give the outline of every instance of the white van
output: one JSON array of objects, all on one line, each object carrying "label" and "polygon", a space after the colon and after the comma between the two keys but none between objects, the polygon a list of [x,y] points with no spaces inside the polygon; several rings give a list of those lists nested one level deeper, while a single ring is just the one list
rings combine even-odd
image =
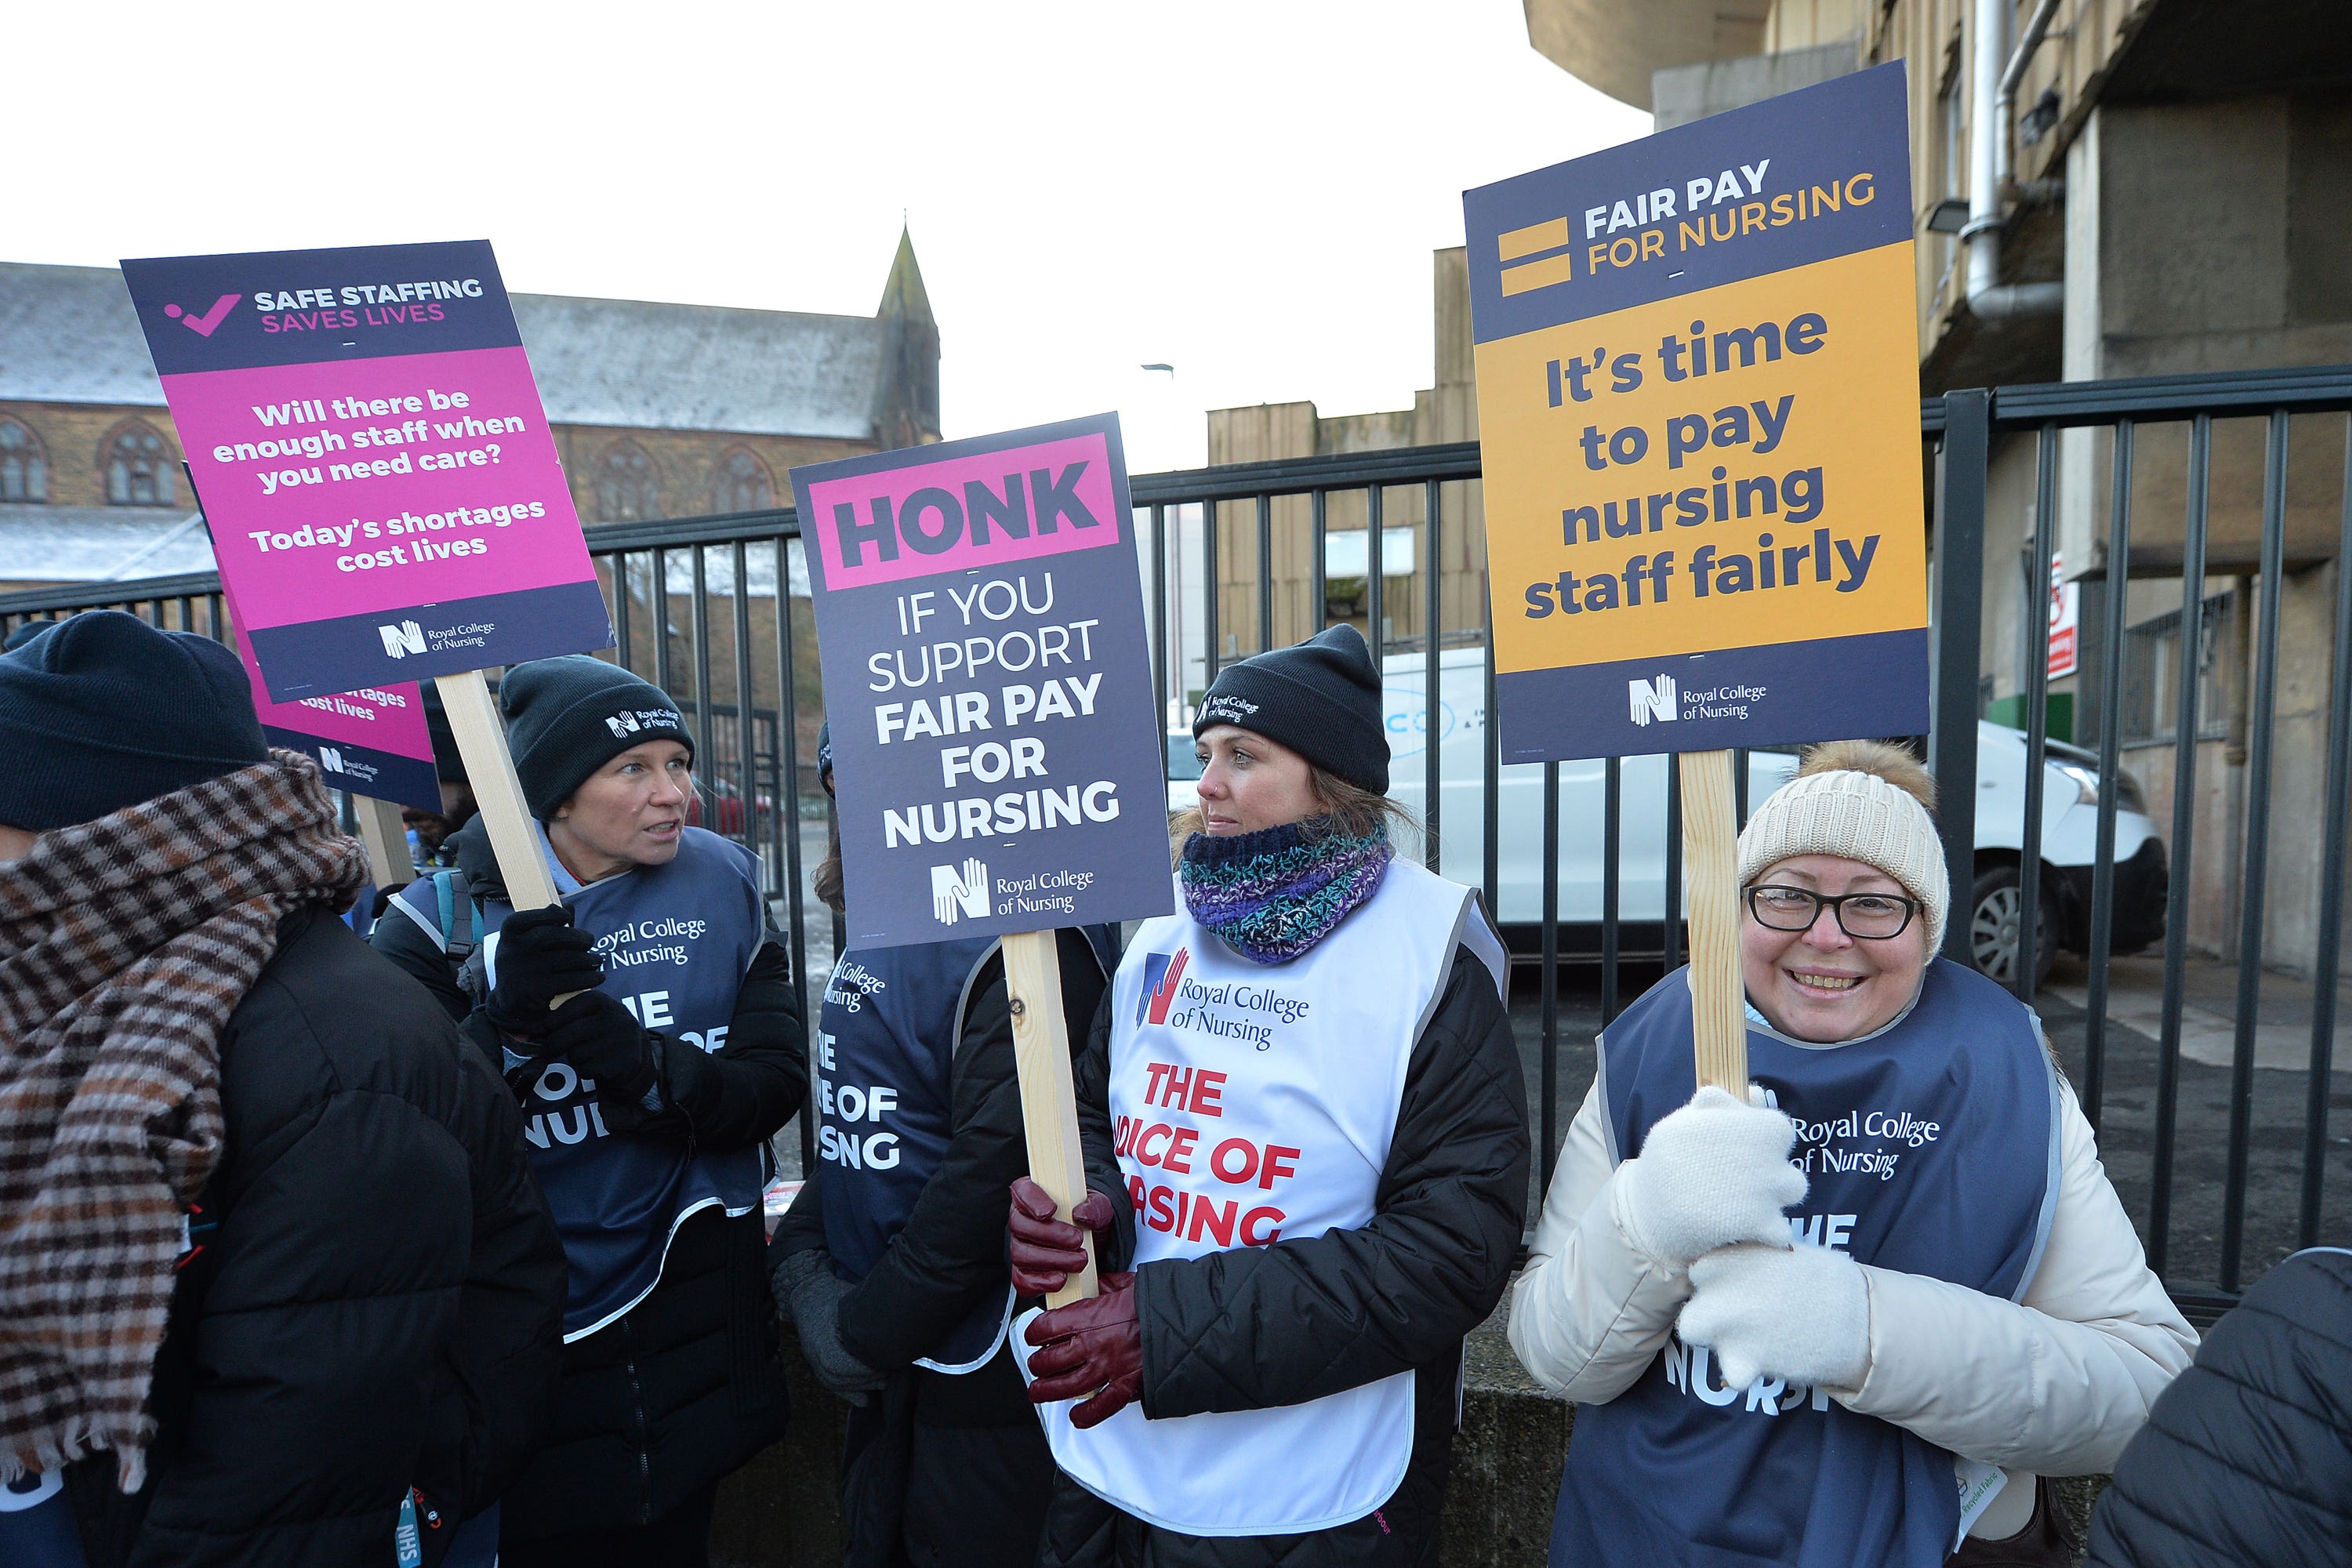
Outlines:
[{"label": "white van", "polygon": [[[1954,920],[1965,920],[1977,968],[2006,985],[2014,978],[2020,903],[2026,739],[2020,731],[1979,721],[1974,886],[1955,891]],[[2095,753],[2052,741],[2045,758],[2038,978],[2046,974],[2058,949],[2087,950],[2098,786]],[[1474,646],[1441,651],[1441,684],[1434,713],[1442,776],[1437,826],[1443,874],[1472,887],[1484,882],[1484,649]],[[1621,767],[1620,951],[1626,957],[1657,956],[1664,947],[1667,756],[1624,758]],[[1588,958],[1599,954],[1603,893],[1604,763],[1595,760],[1560,763],[1559,910],[1562,954]],[[1540,952],[1543,813],[1541,764],[1515,764],[1499,770],[1497,911],[1513,951],[1524,961]],[[2162,937],[2167,888],[2166,852],[2134,781],[2122,779],[2116,826],[2115,952],[2132,952]],[[1425,663],[1416,653],[1391,655],[1384,662],[1384,704],[1391,747],[1391,796],[1425,816]],[[1190,807],[1200,770],[1188,731],[1170,736],[1170,809]],[[1751,806],[1794,774],[1794,752],[1754,751],[1748,756],[1748,801]]]}]

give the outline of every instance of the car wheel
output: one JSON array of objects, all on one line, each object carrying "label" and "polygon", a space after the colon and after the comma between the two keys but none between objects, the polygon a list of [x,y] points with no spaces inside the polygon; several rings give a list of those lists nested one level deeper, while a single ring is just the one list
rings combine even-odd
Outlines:
[{"label": "car wheel", "polygon": [[[1969,916],[1969,950],[1974,968],[1999,984],[2015,989],[2022,893],[2019,866],[2001,863],[1980,871],[1974,879]],[[2035,989],[2046,981],[2054,964],[2056,922],[2053,893],[2045,876],[2039,892],[2040,913],[2035,947]]]}]

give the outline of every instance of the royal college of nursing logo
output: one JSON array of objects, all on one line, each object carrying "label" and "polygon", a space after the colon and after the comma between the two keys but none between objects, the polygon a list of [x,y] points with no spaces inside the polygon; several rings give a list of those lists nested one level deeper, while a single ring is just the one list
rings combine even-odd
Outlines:
[{"label": "royal college of nursing logo", "polygon": [[1139,999],[1136,1024],[1163,1025],[1178,992],[1184,971],[1189,962],[1189,948],[1180,947],[1173,954],[1154,952],[1145,955],[1144,989]]},{"label": "royal college of nursing logo", "polygon": [[1647,727],[1654,718],[1660,721],[1674,721],[1677,720],[1678,693],[1672,675],[1661,674],[1652,682],[1636,679],[1628,680],[1631,721],[1638,726]]},{"label": "royal college of nursing logo", "polygon": [[412,619],[394,625],[379,625],[378,630],[384,652],[390,658],[400,658],[411,654],[423,655],[428,651],[425,633],[417,622]]},{"label": "royal college of nursing logo", "polygon": [[934,917],[943,924],[953,925],[961,917],[985,918],[990,912],[988,867],[976,858],[968,858],[960,868],[951,865],[933,866],[930,870]]}]

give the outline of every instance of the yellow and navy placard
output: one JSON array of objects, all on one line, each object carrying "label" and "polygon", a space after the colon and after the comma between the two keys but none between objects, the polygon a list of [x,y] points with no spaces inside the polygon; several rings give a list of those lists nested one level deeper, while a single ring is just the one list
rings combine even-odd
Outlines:
[{"label": "yellow and navy placard", "polygon": [[1465,194],[1502,758],[1512,763],[1923,733],[1928,723],[1927,604],[1906,88],[1899,61]]}]

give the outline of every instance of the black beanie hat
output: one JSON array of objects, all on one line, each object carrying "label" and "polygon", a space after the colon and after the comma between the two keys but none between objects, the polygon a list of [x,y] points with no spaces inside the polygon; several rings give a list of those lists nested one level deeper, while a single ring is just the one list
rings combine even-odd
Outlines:
[{"label": "black beanie hat", "polygon": [[470,784],[470,781],[436,681],[428,678],[420,682],[422,703],[436,769],[436,777],[443,782]]},{"label": "black beanie hat", "polygon": [[816,762],[819,782],[830,797],[834,793],[834,761],[828,718],[822,722],[817,740]]},{"label": "black beanie hat", "polygon": [[247,677],[234,651],[200,635],[161,631],[124,611],[96,611],[77,615],[0,658],[0,824],[39,833],[100,818],[129,806],[269,759]]},{"label": "black beanie hat", "polygon": [[14,652],[59,623],[52,619],[39,619],[26,622],[9,634],[4,642],[0,642],[0,651]]},{"label": "black beanie hat", "polygon": [[1200,706],[1192,728],[1196,738],[1209,727],[1227,723],[1260,734],[1299,753],[1310,763],[1356,786],[1384,795],[1389,786],[1389,747],[1384,728],[1380,679],[1362,636],[1352,626],[1342,623],[1299,645],[1260,654],[1221,670]]},{"label": "black beanie hat", "polygon": [[533,816],[549,821],[584,781],[615,755],[651,741],[673,740],[686,746],[690,763],[695,743],[676,704],[667,694],[621,668],[587,655],[571,655],[531,661],[510,668],[502,681],[499,698],[516,771]]}]

